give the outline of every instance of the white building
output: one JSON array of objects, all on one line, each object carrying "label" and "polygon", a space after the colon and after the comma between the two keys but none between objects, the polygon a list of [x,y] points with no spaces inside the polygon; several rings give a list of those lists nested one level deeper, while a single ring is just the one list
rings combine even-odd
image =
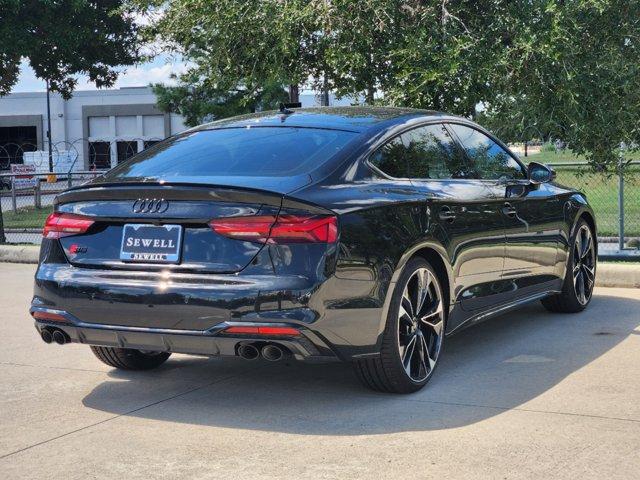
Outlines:
[{"label": "white building", "polygon": [[[73,151],[77,160],[74,169],[107,168],[114,165],[154,142],[186,129],[179,115],[162,113],[155,105],[156,98],[149,86],[108,90],[76,91],[71,99],[66,101],[58,94],[51,94],[51,135],[56,157],[64,152]],[[0,98],[0,154],[0,167],[8,168],[6,157],[13,163],[22,161],[22,151],[38,150],[35,155],[43,156],[40,152],[48,151],[46,94],[42,92],[14,93]],[[48,153],[45,160],[48,164]]]},{"label": "white building", "polygon": [[[156,142],[185,129],[182,118],[178,115],[161,112],[156,106],[156,98],[150,87],[129,87],[109,90],[76,91],[71,99],[65,101],[59,94],[51,94],[51,123],[54,171],[61,172],[71,169],[80,170],[109,168]],[[40,171],[48,171],[47,113],[45,92],[14,93],[0,98],[0,170],[8,169],[10,163],[34,163]],[[299,95],[303,107],[319,105],[319,97],[311,93]],[[349,105],[349,99],[336,100],[332,95],[329,102],[333,105]]]}]

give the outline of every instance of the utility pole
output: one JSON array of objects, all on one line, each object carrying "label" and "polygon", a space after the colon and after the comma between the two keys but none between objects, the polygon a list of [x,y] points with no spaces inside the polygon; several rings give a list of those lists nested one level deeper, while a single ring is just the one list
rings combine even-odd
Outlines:
[{"label": "utility pole", "polygon": [[53,171],[52,145],[51,128],[51,120],[50,97],[50,92],[49,81],[47,78],[46,83],[46,89],[47,111],[47,128],[48,150],[49,168],[49,172],[52,173]]}]

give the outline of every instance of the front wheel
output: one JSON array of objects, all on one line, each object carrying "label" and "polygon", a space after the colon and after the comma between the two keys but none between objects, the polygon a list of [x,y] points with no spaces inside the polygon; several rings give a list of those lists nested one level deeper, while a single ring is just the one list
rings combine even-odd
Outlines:
[{"label": "front wheel", "polygon": [[417,391],[424,387],[433,374],[442,350],[446,310],[442,288],[436,272],[426,260],[419,256],[409,261],[398,280],[391,300],[379,358],[356,360],[355,365],[356,372],[363,383],[374,390],[397,393],[409,393]]},{"label": "front wheel", "polygon": [[128,349],[112,347],[92,346],[90,348],[96,357],[104,363],[115,368],[126,370],[148,370],[156,368],[165,362],[172,353],[166,352],[150,352],[132,349]]},{"label": "front wheel", "polygon": [[571,240],[571,246],[569,260],[561,293],[546,298],[541,301],[546,309],[553,312],[570,313],[576,313],[585,309],[591,300],[595,284],[596,268],[596,250],[594,234],[585,219],[580,219],[576,227],[575,232]]}]

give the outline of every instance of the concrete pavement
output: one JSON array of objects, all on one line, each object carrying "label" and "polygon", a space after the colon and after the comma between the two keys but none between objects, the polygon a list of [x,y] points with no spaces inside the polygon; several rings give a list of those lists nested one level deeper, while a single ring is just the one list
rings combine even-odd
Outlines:
[{"label": "concrete pavement", "polygon": [[173,478],[340,478],[510,478],[637,479],[640,463],[640,289],[598,289],[589,311],[576,315],[549,314],[538,303],[487,322],[448,339],[439,369],[427,389],[410,396],[381,395],[361,388],[348,366],[251,363],[175,355],[157,371],[143,373],[119,372],[100,364],[84,345],[57,346],[41,343],[27,314],[34,265],[0,264],[0,302],[4,339],[0,351],[0,471],[3,478]]}]

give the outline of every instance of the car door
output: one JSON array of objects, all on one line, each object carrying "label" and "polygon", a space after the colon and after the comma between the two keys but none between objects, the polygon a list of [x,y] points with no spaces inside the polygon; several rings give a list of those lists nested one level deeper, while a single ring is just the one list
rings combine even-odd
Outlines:
[{"label": "car door", "polygon": [[[443,124],[429,124],[404,132],[401,137],[406,149],[408,175],[413,185],[422,191],[425,198],[425,216],[431,217],[436,229],[440,231],[450,258],[455,284],[456,299],[464,309],[469,311],[489,307],[495,303],[495,282],[501,279],[505,249],[504,236],[504,223],[500,209],[501,204],[492,197],[484,182],[469,177],[468,163],[463,152]],[[455,322],[465,320],[461,318],[449,318],[449,329],[455,329]]]},{"label": "car door", "polygon": [[[494,198],[502,202],[501,209],[505,226],[506,245],[503,277],[512,278],[527,276],[536,276],[540,282],[554,273],[563,214],[562,204],[547,185],[531,185],[528,179],[526,168],[503,146],[483,132],[468,125],[452,123],[447,126],[452,130],[463,146],[473,166],[474,176],[483,180]],[[516,288],[521,288],[525,282],[521,282]]]}]

